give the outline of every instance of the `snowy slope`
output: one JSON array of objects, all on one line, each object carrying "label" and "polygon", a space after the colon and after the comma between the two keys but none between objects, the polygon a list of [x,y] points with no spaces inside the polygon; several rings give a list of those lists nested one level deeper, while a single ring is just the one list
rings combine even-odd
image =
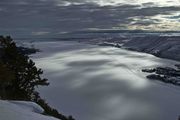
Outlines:
[{"label": "snowy slope", "polygon": [[172,37],[173,36],[148,36],[146,37],[136,38],[124,44],[124,47],[130,48],[130,49],[143,52],[149,53],[160,57],[176,60],[180,60],[180,37],[176,36]]},{"label": "snowy slope", "polygon": [[110,46],[121,47],[136,51],[143,52],[155,55],[156,56],[163,58],[167,58],[169,59],[176,60],[180,61],[180,36],[169,36],[149,35],[146,35],[142,36],[133,36],[130,38],[128,38],[128,36],[120,38],[113,38],[109,40],[103,40],[99,42],[101,44],[99,45]]},{"label": "snowy slope", "polygon": [[0,120],[58,120],[58,119],[51,117],[43,115],[42,114],[44,110],[38,105],[36,103],[23,101],[6,101],[0,100]]}]

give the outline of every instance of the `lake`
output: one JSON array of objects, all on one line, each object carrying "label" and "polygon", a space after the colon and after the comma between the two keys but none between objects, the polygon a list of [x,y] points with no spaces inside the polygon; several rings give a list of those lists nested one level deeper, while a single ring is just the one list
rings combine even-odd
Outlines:
[{"label": "lake", "polygon": [[135,52],[118,48],[98,46],[69,41],[69,42],[62,41],[58,42],[35,42],[34,45],[42,51],[31,56],[36,63],[36,65],[44,70],[44,77],[48,78],[50,83],[49,87],[39,87],[38,90],[42,97],[46,99],[48,103],[57,109],[62,113],[67,115],[71,115],[78,120],[176,120],[180,114],[180,88],[172,85],[146,79],[146,73],[141,72],[141,69],[146,68],[160,66],[172,66],[177,63],[176,61],[168,60],[155,57],[155,56],[144,53]]}]

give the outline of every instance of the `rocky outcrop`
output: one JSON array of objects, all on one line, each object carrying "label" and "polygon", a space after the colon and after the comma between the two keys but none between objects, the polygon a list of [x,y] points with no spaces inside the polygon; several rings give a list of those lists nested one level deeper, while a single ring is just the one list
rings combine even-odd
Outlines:
[{"label": "rocky outcrop", "polygon": [[156,80],[161,81],[163,82],[172,84],[180,86],[180,69],[179,67],[180,65],[174,65],[178,68],[177,69],[168,67],[159,67],[151,69],[145,69],[141,70],[144,72],[151,73],[150,75],[147,75],[147,78],[151,80]]}]

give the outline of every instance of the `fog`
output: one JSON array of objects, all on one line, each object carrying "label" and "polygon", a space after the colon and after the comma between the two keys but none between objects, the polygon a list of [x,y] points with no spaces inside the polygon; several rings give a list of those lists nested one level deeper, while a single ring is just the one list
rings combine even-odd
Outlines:
[{"label": "fog", "polygon": [[39,43],[34,43],[36,47],[41,49],[42,52],[40,52],[32,56],[38,67],[41,67],[44,71],[44,76],[49,79],[50,83],[49,87],[38,88],[42,97],[46,99],[48,103],[56,108],[61,112],[67,115],[72,115],[78,120],[153,120],[175,120],[179,116],[180,106],[179,102],[180,98],[179,92],[179,88],[174,86],[159,82],[146,79],[146,74],[141,72],[142,68],[161,66],[172,66],[177,62],[158,58],[148,54],[129,51],[117,48],[109,47],[102,47],[80,43],[72,42],[43,42]]}]

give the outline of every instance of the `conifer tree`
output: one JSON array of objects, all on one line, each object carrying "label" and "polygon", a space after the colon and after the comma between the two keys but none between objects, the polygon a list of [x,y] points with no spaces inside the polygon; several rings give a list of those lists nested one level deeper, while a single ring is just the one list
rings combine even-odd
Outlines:
[{"label": "conifer tree", "polygon": [[0,36],[0,98],[7,99],[24,100],[28,100],[36,102],[44,108],[46,114],[53,116],[62,120],[73,120],[75,119],[71,116],[67,117],[61,114],[56,110],[52,108],[40,97],[38,92],[34,90],[36,86],[44,86],[49,85],[48,80],[44,78],[40,78],[43,73],[43,71],[35,66],[35,63],[29,58],[27,54],[24,53],[24,51],[19,50],[15,43],[11,38],[12,37],[6,37]]},{"label": "conifer tree", "polygon": [[7,66],[3,64],[1,60],[0,61],[0,97],[1,99],[5,99],[9,96],[6,95],[8,95],[8,91],[6,89],[10,86],[12,86],[12,81],[14,78],[14,74]]},{"label": "conifer tree", "polygon": [[20,52],[17,47],[15,43],[10,37],[6,37],[0,36],[0,41],[1,51],[1,58],[2,62],[10,68],[10,70],[14,72],[15,77],[12,81],[13,86],[11,88],[12,92],[14,92],[14,98],[18,97],[22,99],[30,99],[28,100],[34,99],[33,96],[34,96],[35,88],[36,86],[43,85],[48,85],[47,79],[41,78],[41,74],[44,72],[40,69],[39,69],[36,67],[34,62],[26,55]]}]

